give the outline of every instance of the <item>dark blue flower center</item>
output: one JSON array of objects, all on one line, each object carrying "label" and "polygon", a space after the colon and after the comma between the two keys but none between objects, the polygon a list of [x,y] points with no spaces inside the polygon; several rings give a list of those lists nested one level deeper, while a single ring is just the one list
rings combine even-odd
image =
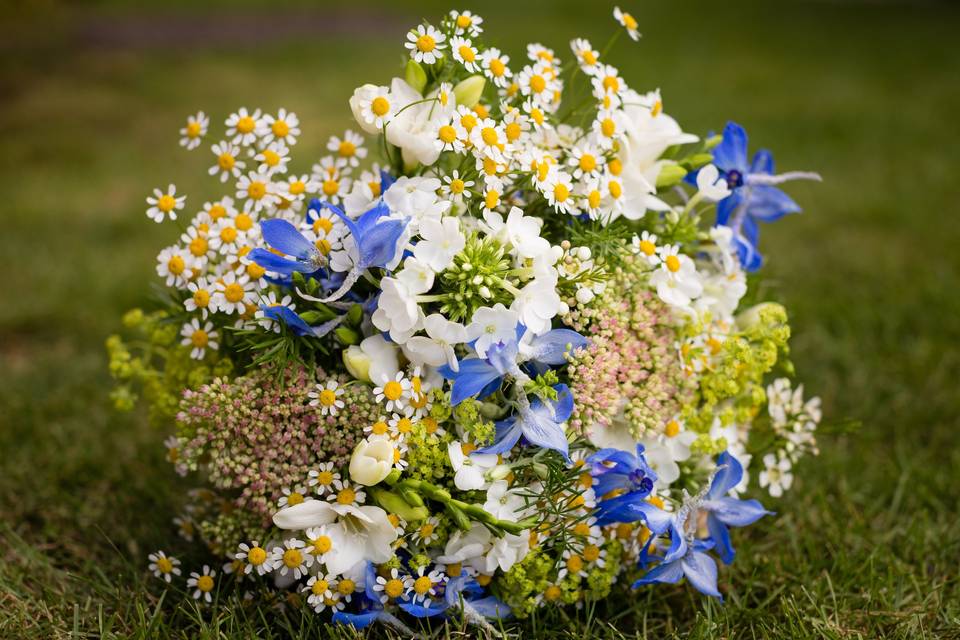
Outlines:
[{"label": "dark blue flower center", "polygon": [[739,187],[743,185],[743,175],[739,171],[735,170],[731,170],[726,173],[726,178],[728,185],[729,189],[734,189]]}]

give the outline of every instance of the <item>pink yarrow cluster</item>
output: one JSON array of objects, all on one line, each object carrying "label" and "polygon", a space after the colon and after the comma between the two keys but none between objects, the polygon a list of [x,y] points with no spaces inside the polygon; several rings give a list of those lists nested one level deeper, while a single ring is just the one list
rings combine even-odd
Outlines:
[{"label": "pink yarrow cluster", "polygon": [[347,464],[353,448],[363,436],[363,428],[377,420],[376,404],[368,386],[359,384],[346,385],[343,397],[345,407],[334,416],[323,416],[317,408],[309,405],[308,392],[315,388],[315,382],[328,379],[321,369],[314,374],[302,368],[291,367],[285,373],[283,383],[273,371],[252,372],[247,376],[229,380],[219,378],[195,391],[185,391],[177,421],[179,434],[185,442],[182,452],[183,462],[203,469],[217,488],[239,492],[235,500],[236,506],[260,514],[268,526],[283,488],[307,485],[309,471],[320,462],[332,462],[339,467]]}]

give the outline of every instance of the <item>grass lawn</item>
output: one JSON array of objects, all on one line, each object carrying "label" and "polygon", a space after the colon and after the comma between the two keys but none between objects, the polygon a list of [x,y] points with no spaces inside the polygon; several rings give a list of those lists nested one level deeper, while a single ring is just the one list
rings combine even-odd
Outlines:
[{"label": "grass lawn", "polygon": [[[766,285],[792,311],[794,358],[809,393],[822,395],[827,420],[859,419],[860,430],[821,438],[822,455],[802,463],[789,496],[767,504],[779,513],[737,536],[738,561],[720,573],[726,604],[709,601],[685,586],[627,591],[592,611],[555,612],[515,628],[526,637],[859,638],[960,637],[960,348],[960,227],[956,202],[960,50],[954,43],[960,14],[948,5],[823,2],[685,4],[644,2],[632,7],[645,35],[637,46],[623,41],[612,58],[634,87],[662,88],[667,110],[692,132],[718,131],[729,117],[746,125],[754,143],[772,148],[782,169],[817,169],[825,183],[790,185],[806,212],[763,230]],[[133,14],[118,1],[81,13],[52,2],[9,9],[0,25],[0,250],[6,275],[0,293],[0,638],[115,637],[323,637],[327,632],[308,615],[246,606],[226,597],[210,609],[196,609],[146,575],[146,553],[170,544],[179,495],[187,488],[163,459],[163,433],[148,427],[141,414],[118,415],[110,408],[103,342],[127,308],[148,304],[156,253],[173,236],[145,218],[143,200],[153,187],[175,181],[196,206],[213,194],[211,182],[199,179],[209,158],[180,150],[176,133],[185,115],[202,108],[217,121],[238,105],[297,111],[305,133],[295,156],[303,163],[320,154],[325,137],[350,125],[346,98],[359,82],[386,80],[399,65],[403,30],[422,16],[435,17],[446,4],[401,8],[384,1],[327,11],[312,3],[282,9],[220,3],[204,11],[182,0]],[[612,27],[606,7],[588,12],[591,3],[483,3],[470,7],[487,17],[488,34],[518,60],[527,40],[539,40],[563,52],[570,37],[582,34],[601,44]],[[187,554],[185,564],[192,567],[206,558]]]}]

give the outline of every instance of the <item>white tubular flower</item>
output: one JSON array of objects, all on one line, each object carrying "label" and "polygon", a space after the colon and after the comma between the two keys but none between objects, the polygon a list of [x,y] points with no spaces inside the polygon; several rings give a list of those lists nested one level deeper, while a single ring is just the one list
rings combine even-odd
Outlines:
[{"label": "white tubular flower", "polygon": [[543,220],[533,216],[524,216],[523,211],[517,207],[512,207],[505,220],[499,213],[489,211],[484,214],[485,228],[486,232],[500,242],[513,248],[519,258],[533,258],[549,250],[551,245],[546,239],[539,237]]},{"label": "white tubular flower", "polygon": [[423,313],[416,301],[415,296],[404,282],[396,278],[386,277],[381,280],[382,292],[378,300],[378,307],[372,317],[372,322],[379,330],[389,332],[392,340],[399,344],[405,343],[422,325]]},{"label": "white tubular flower", "polygon": [[343,358],[344,364],[349,373],[359,380],[366,382],[379,381],[384,378],[392,379],[399,370],[398,347],[394,344],[389,342],[379,333],[363,340],[359,346],[353,345],[343,352]]},{"label": "white tubular flower", "polygon": [[414,249],[414,256],[438,273],[450,266],[454,257],[465,247],[465,237],[461,231],[458,218],[450,216],[440,221],[433,219],[426,219],[421,222],[419,232],[421,239]]},{"label": "white tubular flower", "polygon": [[550,330],[551,326],[551,320],[557,315],[565,311],[567,307],[556,290],[555,282],[547,279],[536,278],[525,286],[509,308],[517,312],[520,320],[526,327],[536,335],[540,335]]},{"label": "white tubular flower", "polygon": [[466,327],[467,341],[476,341],[475,350],[481,358],[486,357],[487,348],[499,342],[508,342],[516,337],[516,329],[519,318],[517,312],[507,309],[503,304],[499,303],[493,307],[481,307],[474,312],[470,324]]},{"label": "white tubular flower", "polygon": [[353,481],[366,486],[373,486],[382,481],[392,471],[394,460],[394,448],[389,440],[380,439],[372,441],[364,439],[356,446],[351,457],[349,468],[350,477]]},{"label": "white tubular flower", "polygon": [[701,168],[698,173],[696,178],[698,190],[703,197],[712,201],[718,201],[723,199],[730,195],[731,191],[726,180],[720,178],[719,171],[716,166],[712,164],[708,164]]},{"label": "white tubular flower", "polygon": [[463,491],[478,490],[484,489],[488,484],[484,474],[498,464],[498,454],[469,454],[471,445],[455,441],[448,444],[448,454],[455,473],[454,483],[457,488]]}]

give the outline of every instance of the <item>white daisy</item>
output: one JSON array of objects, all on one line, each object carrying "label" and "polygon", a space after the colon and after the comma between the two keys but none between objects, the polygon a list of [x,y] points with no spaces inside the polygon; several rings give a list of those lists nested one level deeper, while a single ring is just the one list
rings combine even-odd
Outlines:
[{"label": "white daisy", "polygon": [[390,379],[385,376],[381,381],[380,386],[375,387],[373,391],[377,402],[385,402],[385,407],[387,411],[400,411],[405,407],[409,397],[412,385],[410,380],[406,379],[402,371],[397,373],[394,379]]},{"label": "white daisy", "polygon": [[318,407],[322,415],[328,415],[335,416],[339,410],[345,406],[344,402],[339,398],[344,394],[344,390],[335,379],[328,379],[325,384],[317,384],[314,390],[310,391],[307,396],[311,398],[309,404],[314,407]]},{"label": "white daisy", "polygon": [[216,163],[209,168],[208,172],[210,176],[219,175],[220,182],[225,182],[232,177],[235,178],[239,177],[246,165],[245,161],[239,159],[240,147],[229,141],[221,141],[211,146],[212,153],[216,156]]},{"label": "white daisy", "polygon": [[314,608],[315,612],[320,613],[328,606],[332,606],[339,600],[335,597],[333,589],[336,589],[338,582],[334,577],[321,573],[311,577],[302,589],[303,593],[309,593],[308,600],[308,604]]},{"label": "white daisy", "polygon": [[410,50],[412,59],[419,63],[428,64],[433,64],[443,57],[442,50],[444,46],[445,35],[431,25],[418,25],[418,27],[408,32],[405,47]]},{"label": "white daisy", "polygon": [[296,505],[313,499],[307,493],[306,489],[302,487],[296,487],[292,488],[284,487],[282,490],[282,494],[278,501],[278,506],[282,508]]},{"label": "white daisy", "polygon": [[263,143],[270,143],[274,141],[279,141],[291,146],[296,144],[297,138],[300,134],[299,120],[296,114],[281,107],[276,117],[271,114],[265,114],[259,122],[257,133]]},{"label": "white daisy", "polygon": [[483,32],[480,26],[483,22],[483,18],[474,14],[470,11],[462,11],[450,10],[449,16],[453,24],[454,33],[458,35],[465,34],[474,37]]},{"label": "white daisy", "polygon": [[614,7],[613,16],[618,23],[625,28],[630,38],[635,41],[638,41],[641,36],[638,30],[638,24],[635,18],[631,14],[621,11],[620,7]]},{"label": "white daisy", "polygon": [[203,358],[208,348],[214,351],[218,349],[219,345],[217,341],[218,334],[213,328],[213,324],[208,321],[201,327],[198,319],[194,318],[189,322],[185,323],[182,327],[181,332],[182,339],[180,345],[187,346],[192,346],[191,358],[199,360]]},{"label": "white daisy", "polygon": [[150,562],[148,568],[156,577],[164,579],[168,583],[170,583],[173,575],[181,576],[180,562],[176,557],[168,556],[161,550],[154,553],[149,554],[148,558]]},{"label": "white daisy", "polygon": [[450,41],[451,52],[454,59],[462,64],[467,71],[474,73],[480,72],[481,58],[476,47],[472,44],[471,40],[458,37],[453,37]]},{"label": "white daisy", "polygon": [[243,571],[246,575],[254,571],[261,576],[271,572],[275,567],[274,559],[265,548],[260,546],[259,542],[253,541],[248,545],[246,542],[239,545],[239,551],[234,556],[236,560],[243,561],[245,565]]},{"label": "white daisy", "polygon": [[262,149],[254,156],[254,160],[260,164],[256,170],[262,174],[271,176],[278,173],[286,173],[287,169],[286,166],[290,159],[289,154],[289,149],[285,143],[281,141],[275,141],[270,143]]},{"label": "white daisy", "polygon": [[481,63],[485,74],[497,87],[506,88],[510,83],[510,79],[513,75],[511,70],[507,66],[510,60],[509,56],[502,54],[500,50],[496,48],[489,48],[484,51],[481,57]]},{"label": "white daisy", "polygon": [[367,149],[363,146],[364,142],[364,138],[358,133],[351,130],[346,130],[342,138],[335,136],[331,136],[327,145],[328,150],[335,153],[341,158],[347,162],[350,167],[357,167],[362,159],[366,157],[367,153]]},{"label": "white daisy", "polygon": [[212,602],[212,598],[211,593],[215,586],[214,578],[216,574],[208,565],[204,565],[202,572],[191,572],[190,576],[187,581],[187,587],[194,589],[192,596],[195,599],[203,599],[208,603]]},{"label": "white daisy", "polygon": [[230,115],[225,122],[227,127],[226,136],[232,136],[231,142],[242,145],[249,145],[254,143],[257,138],[257,130],[261,127],[262,115],[260,109],[256,109],[253,113],[249,113],[245,107],[241,107],[237,112]]},{"label": "white daisy", "polygon": [[193,150],[199,146],[203,137],[207,134],[209,123],[209,119],[202,110],[195,115],[188,116],[186,126],[180,129],[181,138],[179,144],[189,150]]},{"label": "white daisy", "polygon": [[269,174],[258,171],[252,171],[245,175],[241,176],[236,185],[236,197],[244,201],[244,208],[257,212],[262,209],[271,207],[278,202],[279,198],[273,190],[273,185]]},{"label": "white daisy", "polygon": [[175,286],[179,288],[186,286],[188,281],[193,278],[196,261],[183,247],[174,245],[165,249],[158,254],[156,272],[161,278],[165,278],[165,286]]},{"label": "white daisy", "polygon": [[177,211],[182,210],[185,202],[186,196],[176,196],[176,188],[174,184],[169,184],[166,194],[160,188],[155,188],[152,197],[147,197],[146,201],[150,206],[146,212],[147,217],[158,223],[162,222],[166,219],[175,220],[177,217]]},{"label": "white daisy", "polygon": [[216,291],[213,301],[219,311],[229,314],[244,314],[247,310],[247,305],[254,303],[254,288],[248,276],[244,274],[238,275],[232,271],[225,274],[216,284]]},{"label": "white daisy", "polygon": [[291,572],[294,579],[298,580],[307,574],[314,561],[314,557],[304,549],[305,543],[298,539],[292,538],[283,542],[283,544],[273,549],[272,556],[275,565],[279,570],[279,575],[284,576]]},{"label": "white daisy", "polygon": [[308,486],[314,488],[315,492],[321,495],[334,489],[335,485],[340,479],[340,473],[336,471],[332,462],[325,462],[317,465],[315,469],[310,470],[308,474]]}]

